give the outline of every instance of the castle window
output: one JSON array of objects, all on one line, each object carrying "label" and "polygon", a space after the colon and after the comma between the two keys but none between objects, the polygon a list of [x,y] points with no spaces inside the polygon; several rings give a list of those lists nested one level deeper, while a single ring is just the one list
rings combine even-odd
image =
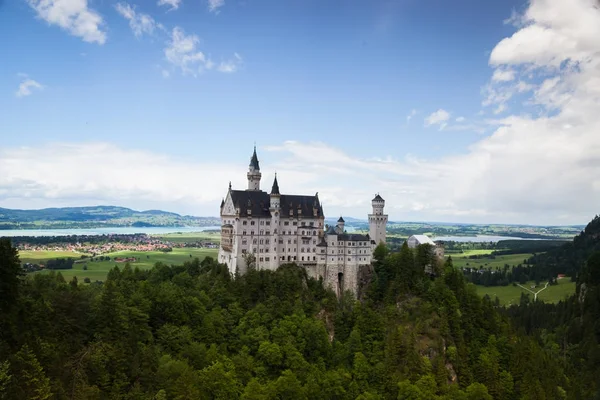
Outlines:
[{"label": "castle window", "polygon": [[316,261],[316,256],[313,256],[313,261]]},{"label": "castle window", "polygon": [[253,239],[253,244],[257,244],[257,239]]},{"label": "castle window", "polygon": [[259,257],[261,258],[258,260],[262,262],[263,261],[263,257]]},{"label": "castle window", "polygon": [[301,226],[305,226],[305,222],[301,222]]},{"label": "castle window", "polygon": [[295,238],[294,240],[294,244],[297,244],[297,240]]},{"label": "castle window", "polygon": [[263,235],[264,233],[264,231],[262,230],[260,230],[260,235]]},{"label": "castle window", "polygon": [[302,231],[302,235],[305,235],[305,231],[303,229]]},{"label": "castle window", "polygon": [[246,235],[247,234],[245,230],[243,231],[243,235]]},{"label": "castle window", "polygon": [[268,244],[266,245],[270,244],[270,240],[268,239],[266,239],[265,242],[265,244]]},{"label": "castle window", "polygon": [[316,248],[313,248],[313,252],[316,252]]},{"label": "castle window", "polygon": [[245,245],[247,245],[247,240],[243,239],[245,240],[242,240],[242,244]]},{"label": "castle window", "polygon": [[274,234],[277,234],[277,229],[274,229]]},{"label": "castle window", "polygon": [[270,231],[267,230],[266,233],[266,235],[270,235]]},{"label": "castle window", "polygon": [[285,221],[284,224],[286,226],[290,225],[289,224],[289,221]]},{"label": "castle window", "polygon": [[297,222],[295,221],[293,221],[292,225],[295,226],[297,226]]},{"label": "castle window", "polygon": [[246,254],[247,250],[246,249],[242,249],[242,254]]},{"label": "castle window", "polygon": [[264,225],[264,221],[260,221],[260,225]]},{"label": "castle window", "polygon": [[288,239],[288,244],[291,244],[291,239]]},{"label": "castle window", "polygon": [[252,220],[250,223],[250,225],[255,225],[255,221]]},{"label": "castle window", "polygon": [[301,247],[301,251],[303,254],[305,249],[303,247],[302,249]]},{"label": "castle window", "polygon": [[314,236],[318,233],[316,231],[313,231],[313,236]]},{"label": "castle window", "polygon": [[263,244],[263,240],[261,238],[260,243],[261,244]]},{"label": "castle window", "polygon": [[259,250],[260,253],[263,253],[263,249],[261,247]]},{"label": "castle window", "polygon": [[265,257],[265,261],[270,261],[270,257]]},{"label": "castle window", "polygon": [[283,244],[283,239],[279,239],[279,244]]},{"label": "castle window", "polygon": [[270,221],[266,221],[266,225],[269,226],[270,226]]},{"label": "castle window", "polygon": [[302,261],[304,261],[304,255],[302,258]]},{"label": "castle window", "polygon": [[348,258],[348,261],[351,261],[351,258]]},{"label": "castle window", "polygon": [[243,225],[247,225],[247,221],[245,219],[242,223]]}]

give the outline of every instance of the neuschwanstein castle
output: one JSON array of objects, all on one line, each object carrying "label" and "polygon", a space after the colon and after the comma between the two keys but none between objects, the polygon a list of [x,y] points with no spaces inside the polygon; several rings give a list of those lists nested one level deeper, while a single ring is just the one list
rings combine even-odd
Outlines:
[{"label": "neuschwanstein castle", "polygon": [[359,275],[364,268],[369,268],[374,250],[377,245],[386,241],[386,227],[388,216],[384,214],[385,200],[377,194],[372,201],[372,214],[368,214],[369,224],[369,235],[347,233],[344,228],[344,219],[340,217],[336,226],[325,226],[323,208],[318,195],[295,195],[281,194],[276,175],[270,193],[260,190],[261,174],[255,147],[247,173],[248,185],[247,190],[233,190],[230,183],[226,197],[222,201],[220,209],[221,223],[221,245],[219,250],[218,261],[227,265],[232,275],[237,271],[243,275],[247,269],[246,261],[248,253],[254,255],[256,268],[276,270],[281,264],[295,263],[304,267],[310,276],[323,279],[338,295],[345,290],[357,291]]}]

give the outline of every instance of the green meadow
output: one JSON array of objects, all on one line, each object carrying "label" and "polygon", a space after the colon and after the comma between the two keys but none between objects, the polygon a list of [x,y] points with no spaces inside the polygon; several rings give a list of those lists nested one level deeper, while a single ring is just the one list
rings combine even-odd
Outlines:
[{"label": "green meadow", "polygon": [[153,235],[154,237],[159,238],[163,240],[168,241],[175,243],[194,243],[199,241],[203,241],[220,242],[220,233],[204,232],[185,232],[183,233],[171,233],[167,234]]},{"label": "green meadow", "polygon": [[[488,295],[493,300],[497,297],[502,305],[509,305],[518,304],[522,293],[529,294],[531,300],[533,300],[534,295],[528,291],[518,286],[514,286],[511,284],[507,286],[498,286],[488,287],[477,285],[477,292],[482,296]],[[569,278],[566,278],[558,280],[558,285],[550,285],[544,290],[538,294],[538,300],[551,303],[556,303],[575,293],[575,282],[571,282]],[[532,290],[536,292],[544,287],[545,283]],[[529,282],[523,286],[528,288],[535,282]]]},{"label": "green meadow", "polygon": [[492,250],[471,250],[461,254],[449,254],[446,256],[452,256],[453,266],[460,268],[469,267],[479,269],[479,267],[490,268],[502,267],[506,264],[511,266],[515,266],[522,263],[533,255],[530,253],[523,253],[507,255],[499,255],[492,258],[487,257],[475,259],[467,258],[472,255],[482,255],[489,254]]},{"label": "green meadow", "polygon": [[[93,281],[99,280],[104,281],[109,271],[116,266],[123,268],[126,263],[118,263],[114,261],[114,257],[129,258],[135,257],[137,261],[129,263],[133,268],[148,269],[152,268],[156,263],[161,262],[168,265],[180,265],[197,257],[201,260],[208,256],[216,258],[219,249],[193,248],[176,248],[171,252],[166,253],[158,251],[147,252],[125,251],[110,253],[103,255],[111,257],[111,261],[89,261],[89,259],[83,260],[79,263],[74,264],[73,269],[67,270],[55,270],[62,274],[66,280],[70,280],[74,275],[81,283],[86,277]],[[78,259],[80,258],[80,254],[69,252],[38,252],[22,251],[20,257],[22,262],[28,262],[43,263],[44,260],[71,257]],[[36,272],[39,273],[46,273],[47,271]],[[88,270],[83,270],[85,265]]]}]

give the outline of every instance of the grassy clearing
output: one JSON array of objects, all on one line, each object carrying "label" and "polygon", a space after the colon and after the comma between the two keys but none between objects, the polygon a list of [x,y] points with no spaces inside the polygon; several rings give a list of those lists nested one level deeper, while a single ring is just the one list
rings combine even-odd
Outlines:
[{"label": "grassy clearing", "polygon": [[484,255],[491,254],[496,249],[468,249],[466,250],[459,250],[455,253],[447,252],[447,254],[452,256],[454,258],[453,259],[461,257],[462,258],[471,256],[476,255]]},{"label": "grassy clearing", "polygon": [[163,240],[172,242],[177,243],[194,243],[199,241],[203,241],[220,242],[220,233],[198,232],[186,232],[182,233],[173,233],[157,235],[152,235]]},{"label": "grassy clearing", "polygon": [[38,264],[50,259],[68,258],[81,259],[82,253],[75,252],[69,251],[19,251],[19,256],[22,263],[33,263]]},{"label": "grassy clearing", "polygon": [[[151,252],[144,252],[126,251],[104,254],[112,258],[117,257],[128,258],[135,257],[140,260],[129,264],[133,267],[137,267],[141,269],[148,269],[153,267],[155,263],[160,262],[170,265],[180,265],[187,261],[197,257],[201,260],[208,256],[216,258],[219,249],[177,248],[171,252],[165,253],[159,251]],[[66,280],[70,280],[75,275],[81,283],[87,276],[91,281],[99,280],[104,281],[109,270],[117,266],[122,269],[126,263],[118,263],[112,260],[110,261],[91,261],[75,264],[72,270],[59,270]],[[38,258],[36,262],[40,262],[47,259],[64,257],[63,252],[44,252],[54,256],[43,258]],[[85,264],[88,270],[83,270]],[[45,273],[45,271],[38,273]]]},{"label": "grassy clearing", "polygon": [[[482,296],[489,295],[491,299],[497,297],[502,305],[518,304],[522,293],[529,294],[531,299],[533,299],[533,294],[518,286],[514,286],[511,284],[507,286],[502,286],[488,287],[477,285],[477,292]],[[553,286],[549,285],[547,289],[538,294],[538,300],[551,303],[555,303],[575,293],[575,283],[570,281],[570,279],[566,278],[558,281],[558,285]],[[543,283],[532,291],[537,291],[544,287],[545,283]],[[535,282],[528,282],[524,287],[529,287]]]},{"label": "grassy clearing", "polygon": [[575,293],[576,287],[576,283],[570,281],[570,278],[565,278],[558,280],[558,285],[554,286],[548,286],[548,288],[542,292],[538,294],[538,300],[551,303],[556,303]]},{"label": "grassy clearing", "polygon": [[[533,255],[530,253],[525,253],[495,256],[495,258],[486,258],[472,259],[466,258],[470,255],[475,255],[467,253],[467,255],[463,255],[449,254],[452,258],[454,266],[460,268],[469,267],[478,269],[479,267],[490,268],[502,267],[506,264],[513,266],[524,263],[522,262]],[[468,252],[475,251],[480,251],[478,250],[471,250]]]}]

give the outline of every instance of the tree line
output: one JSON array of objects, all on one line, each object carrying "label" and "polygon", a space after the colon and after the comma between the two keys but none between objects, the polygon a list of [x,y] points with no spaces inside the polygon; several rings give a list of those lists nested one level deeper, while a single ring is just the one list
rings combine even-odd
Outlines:
[{"label": "tree line", "polygon": [[23,279],[16,250],[7,239],[0,240],[0,399],[433,399],[446,400],[525,399],[565,399],[573,389],[563,365],[532,337],[513,329],[508,316],[500,314],[489,299],[482,299],[449,260],[438,264],[427,247],[411,250],[406,246],[392,254],[382,245],[376,250],[373,277],[359,300],[347,292],[339,299],[319,281],[308,277],[304,269],[291,263],[273,271],[251,270],[243,276],[232,277],[225,266],[210,258],[195,259],[175,267],[158,263],[149,271],[126,266],[112,269],[104,283],[79,284],[76,278],[67,283],[60,273],[37,274]]}]

